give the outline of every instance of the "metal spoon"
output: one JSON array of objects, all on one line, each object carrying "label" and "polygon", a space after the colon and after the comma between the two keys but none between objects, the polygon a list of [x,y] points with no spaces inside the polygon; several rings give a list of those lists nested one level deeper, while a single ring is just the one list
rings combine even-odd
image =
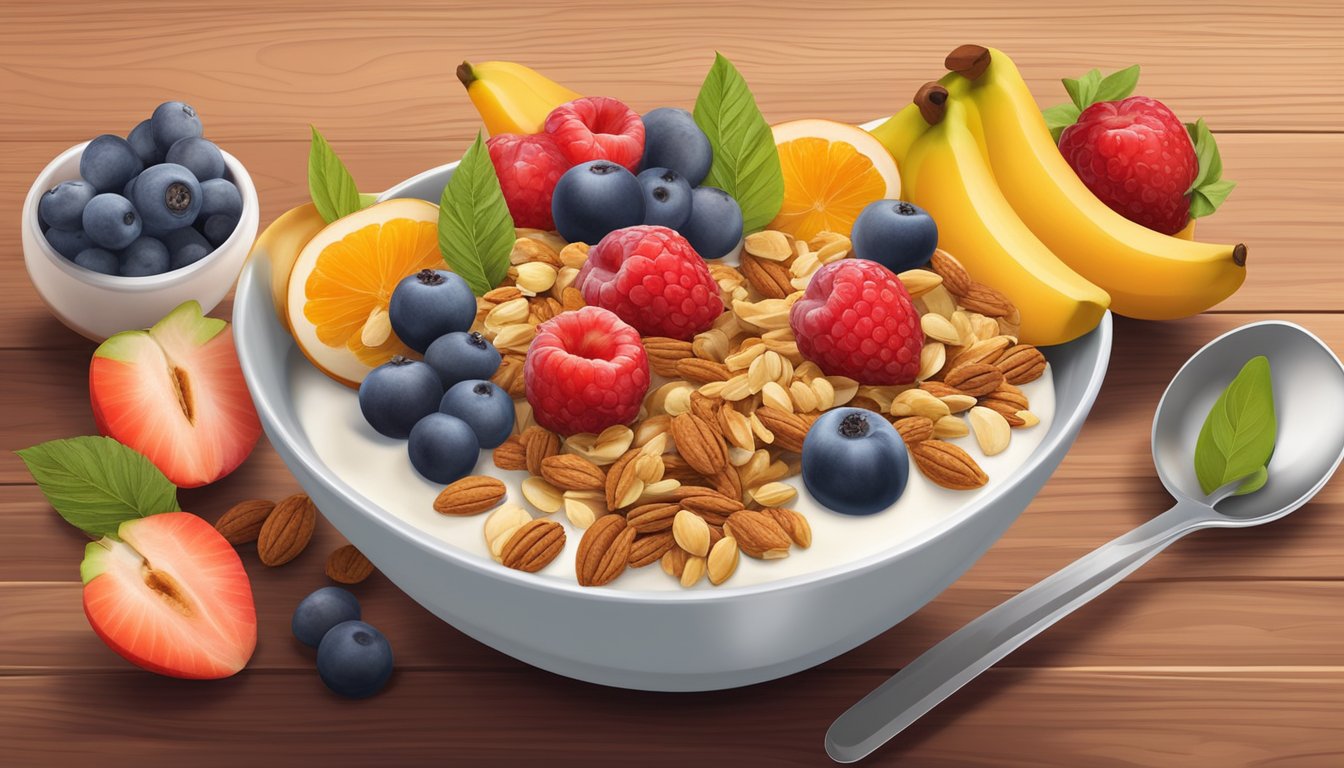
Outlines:
[{"label": "metal spoon", "polygon": [[[1250,527],[1275,520],[1302,506],[1324,487],[1344,457],[1344,365],[1318,337],[1292,322],[1266,321],[1242,326],[1219,337],[1198,351],[1178,372],[1158,404],[1152,431],[1153,455],[1160,479],[1177,502],[1171,509],[1097,549],[969,623],[919,657],[840,716],[826,733],[825,748],[834,761],[850,764],[865,757],[1015,649],[1123,579],[1176,540],[1198,529]],[[1246,362],[1257,354],[1269,358],[1278,423],[1278,437],[1265,486],[1254,493],[1228,498],[1238,485],[1237,481],[1204,496],[1192,464],[1196,438],[1213,403]]]}]

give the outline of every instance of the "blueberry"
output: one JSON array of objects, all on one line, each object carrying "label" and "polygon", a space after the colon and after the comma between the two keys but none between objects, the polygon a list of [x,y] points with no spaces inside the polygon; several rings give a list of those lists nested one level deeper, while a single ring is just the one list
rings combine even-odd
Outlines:
[{"label": "blueberry", "polygon": [[83,230],[96,245],[112,250],[124,249],[142,233],[142,221],[132,203],[120,194],[103,193],[96,196],[85,206],[82,217]]},{"label": "blueberry", "polygon": [[644,170],[637,177],[643,191],[645,211],[643,223],[649,225],[656,225],[678,230],[686,221],[691,213],[692,189],[688,182],[675,171],[664,168],[655,167]]},{"label": "blueberry", "polygon": [[130,200],[133,200],[134,188],[139,175],[137,175],[126,182],[121,192],[122,196]]},{"label": "blueberry", "polygon": [[387,639],[379,630],[364,622],[355,620],[342,622],[331,628],[323,637],[318,647],[316,663],[319,676],[327,687],[339,695],[351,698],[366,698],[378,692],[386,685],[393,671],[393,654]]},{"label": "blueberry", "polygon": [[110,275],[118,275],[119,265],[117,256],[111,252],[100,248],[89,248],[79,253],[74,260],[76,264],[92,271]]},{"label": "blueberry", "polygon": [[476,435],[480,448],[493,449],[507,440],[513,429],[515,418],[513,399],[499,386],[489,381],[476,379],[458,382],[448,389],[441,401],[438,411],[458,418],[467,423]]},{"label": "blueberry", "polygon": [[828,411],[815,421],[805,436],[801,456],[801,473],[807,489],[818,502],[839,513],[851,515],[867,515],[885,510],[903,494],[909,475],[909,460],[903,440],[892,425],[880,415],[863,409],[848,407]]},{"label": "blueberry", "polygon": [[698,186],[707,175],[712,163],[713,155],[710,143],[704,132],[696,124],[692,115],[684,109],[674,108],[656,108],[643,116],[645,135],[644,155],[641,164],[643,168],[661,167],[675,170],[693,187]]},{"label": "blueberry", "polygon": [[148,167],[162,162],[165,154],[159,150],[154,140],[150,120],[146,119],[137,124],[126,137],[128,142],[141,160],[144,166]]},{"label": "blueberry", "polygon": [[72,260],[77,257],[80,252],[95,246],[86,235],[82,229],[66,229],[52,227],[45,232],[45,237],[52,248],[66,258]]},{"label": "blueberry", "polygon": [[203,136],[203,128],[200,120],[195,111],[191,106],[179,101],[171,101],[160,104],[154,111],[150,120],[150,128],[156,146],[160,152],[165,153],[178,141],[184,138]]},{"label": "blueberry", "polygon": [[169,271],[171,262],[168,249],[159,239],[142,235],[126,247],[121,256],[120,275],[128,277],[135,277],[155,275]]},{"label": "blueberry", "polygon": [[187,168],[176,164],[164,163],[146,169],[137,179],[133,189],[133,202],[144,221],[145,227],[152,232],[165,233],[194,224],[202,206],[202,192],[200,184]]},{"label": "blueberry", "polygon": [[165,234],[162,240],[170,255],[170,268],[175,270],[200,260],[213,251],[213,247],[203,235],[191,227],[183,227]]},{"label": "blueberry", "polygon": [[182,165],[190,170],[199,181],[204,182],[208,180],[221,178],[225,171],[225,163],[221,152],[213,142],[201,137],[188,137],[179,140],[170,147],[165,156],[165,161]]},{"label": "blueberry", "polygon": [[311,647],[318,647],[322,639],[330,629],[338,624],[349,621],[358,621],[361,617],[361,607],[356,597],[349,591],[340,587],[328,586],[316,590],[305,597],[296,608],[291,621],[292,632],[299,641]]},{"label": "blueberry", "polygon": [[712,187],[703,186],[693,189],[691,215],[679,231],[683,235],[702,258],[709,259],[721,258],[736,248],[743,235],[743,220],[740,206],[732,196],[722,190]]},{"label": "blueberry", "polygon": [[394,356],[390,361],[369,372],[359,387],[358,397],[361,411],[366,421],[378,432],[388,437],[402,439],[407,438],[418,421],[437,410],[443,394],[443,388],[437,374],[426,363],[409,360],[401,356]]},{"label": "blueberry", "polygon": [[595,244],[611,231],[640,224],[644,217],[643,195],[639,181],[624,167],[605,160],[594,160],[577,165],[567,171],[557,182],[552,199],[552,212],[557,230],[568,241]]},{"label": "blueberry", "polygon": [[202,206],[199,215],[205,217],[222,214],[240,217],[242,213],[242,200],[240,192],[235,185],[224,179],[217,178],[201,181]]},{"label": "blueberry", "polygon": [[855,257],[874,261],[897,273],[926,265],[938,245],[938,230],[933,218],[918,206],[899,200],[879,200],[867,205],[854,222],[851,233],[852,248]]},{"label": "blueberry", "polygon": [[436,411],[426,416],[417,423],[411,431],[408,443],[408,453],[413,467],[426,479],[439,484],[449,484],[471,473],[479,457],[480,444],[472,427],[459,418]]},{"label": "blueberry", "polygon": [[459,331],[444,335],[430,344],[424,354],[424,359],[438,374],[445,388],[469,379],[490,379],[497,371],[503,358],[491,342],[478,332],[465,332]]},{"label": "blueberry", "polygon": [[238,225],[239,217],[226,214],[215,214],[206,218],[201,229],[208,241],[216,247],[222,245],[231,235]]},{"label": "blueberry", "polygon": [[70,230],[79,229],[82,225],[82,215],[84,207],[97,193],[93,186],[82,180],[73,180],[60,183],[43,194],[39,201],[38,210],[40,220],[50,227]]},{"label": "blueberry", "polygon": [[81,155],[80,164],[80,176],[99,192],[120,192],[125,184],[143,170],[144,164],[126,139],[115,135],[105,134],[97,137],[90,142]]},{"label": "blueberry", "polygon": [[475,296],[462,278],[450,271],[425,269],[400,281],[394,289],[389,305],[389,317],[392,328],[400,340],[422,354],[434,340],[448,333],[468,330],[474,321],[477,309]]}]

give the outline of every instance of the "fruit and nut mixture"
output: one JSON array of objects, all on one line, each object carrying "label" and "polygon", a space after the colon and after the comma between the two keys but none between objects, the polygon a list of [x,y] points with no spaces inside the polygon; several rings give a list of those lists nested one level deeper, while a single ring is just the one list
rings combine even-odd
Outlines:
[{"label": "fruit and nut mixture", "polygon": [[[1042,376],[1046,360],[1036,348],[1015,342],[1018,313],[996,290],[972,281],[954,257],[937,250],[928,268],[893,274],[879,265],[853,258],[849,238],[825,232],[807,241],[770,229],[746,236],[738,267],[680,256],[669,263],[709,285],[710,299],[690,306],[690,316],[625,308],[618,314],[588,305],[575,283],[581,271],[604,269],[592,251],[620,248],[612,279],[618,283],[623,269],[647,269],[680,245],[663,232],[631,228],[591,249],[542,230],[518,230],[506,283],[480,297],[472,333],[495,346],[502,358],[491,380],[514,400],[514,432],[493,451],[493,462],[501,469],[527,471],[520,503],[505,504],[506,485],[493,477],[470,476],[450,484],[434,503],[440,514],[465,515],[489,512],[482,529],[493,558],[512,568],[535,572],[551,562],[566,544],[565,527],[545,516],[561,513],[581,531],[575,577],[586,587],[610,583],[625,570],[658,564],[688,588],[704,578],[717,585],[731,577],[740,553],[759,559],[781,558],[812,541],[806,517],[792,508],[810,426],[825,414],[843,406],[861,409],[899,435],[919,472],[944,489],[973,490],[988,482],[983,469],[955,441],[972,435],[986,456],[1006,450],[1013,430],[1038,424],[1019,386]],[[908,359],[891,358],[894,377],[908,371],[910,384],[863,385],[846,375],[828,375],[799,349],[810,344],[832,367],[869,366],[880,357],[860,353],[845,361],[846,341],[864,333],[845,324],[844,281],[909,296],[910,316],[893,319],[909,326],[913,341]],[[698,323],[708,328],[685,339],[637,332],[620,317],[638,317],[649,331],[684,332]],[[586,291],[598,304],[630,301],[625,291],[602,296],[607,281]],[[795,325],[809,322],[818,326],[806,342],[795,335]],[[813,297],[807,288],[828,284],[831,297]],[[809,300],[819,304],[807,316],[794,307]],[[586,428],[605,422],[611,425],[594,433]],[[695,320],[706,305],[714,312]]]}]

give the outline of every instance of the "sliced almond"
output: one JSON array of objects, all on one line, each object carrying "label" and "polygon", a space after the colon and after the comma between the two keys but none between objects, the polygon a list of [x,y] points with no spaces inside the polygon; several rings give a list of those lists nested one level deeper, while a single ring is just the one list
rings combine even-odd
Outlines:
[{"label": "sliced almond", "polygon": [[976,406],[970,410],[969,417],[970,423],[982,452],[987,456],[993,456],[1000,453],[1008,447],[1011,437],[1011,431],[1008,423],[1002,414],[982,406]]},{"label": "sliced almond", "polygon": [[506,504],[497,508],[487,516],[484,522],[483,533],[488,546],[504,532],[512,528],[518,527],[533,519],[530,513],[517,504]]},{"label": "sliced almond", "polygon": [[709,527],[703,518],[691,511],[683,509],[678,511],[673,520],[672,531],[675,540],[679,546],[690,554],[702,557],[706,556],[709,550],[710,538]]},{"label": "sliced almond", "polygon": [[367,318],[361,330],[361,343],[366,347],[378,347],[387,341],[392,331],[388,310],[380,305],[376,305]]},{"label": "sliced almond", "polygon": [[735,539],[730,536],[725,536],[713,545],[706,562],[706,570],[710,583],[716,586],[722,584],[736,571],[740,558],[739,549]]},{"label": "sliced almond", "polygon": [[688,588],[694,586],[705,575],[706,569],[706,558],[699,556],[688,556],[683,566],[679,581],[682,587]]},{"label": "sliced almond", "polygon": [[1032,411],[1026,409],[1017,411],[1015,415],[1022,421],[1021,427],[1032,427],[1038,425],[1040,421],[1039,417]]},{"label": "sliced almond", "polygon": [[933,426],[933,437],[942,440],[956,439],[967,436],[970,430],[965,419],[950,415],[938,419]]},{"label": "sliced almond", "polygon": [[752,490],[751,495],[753,499],[764,507],[777,507],[788,503],[797,497],[797,491],[793,486],[782,482],[768,482]]},{"label": "sliced almond", "polygon": [[897,275],[912,298],[918,298],[922,296],[943,283],[943,277],[929,270],[921,269],[910,269]]},{"label": "sliced almond", "polygon": [[522,481],[522,494],[527,502],[540,511],[546,514],[551,514],[560,510],[563,505],[563,491],[541,477],[533,476]]},{"label": "sliced almond", "polygon": [[[931,378],[944,368],[946,361],[946,345],[939,341],[933,341],[924,344],[921,350],[920,363],[917,379],[923,381]],[[925,317],[941,317],[936,315],[925,315]]]},{"label": "sliced almond", "polygon": [[950,319],[939,314],[928,313],[920,318],[922,330],[926,336],[940,342],[955,345],[960,344],[960,336]]}]

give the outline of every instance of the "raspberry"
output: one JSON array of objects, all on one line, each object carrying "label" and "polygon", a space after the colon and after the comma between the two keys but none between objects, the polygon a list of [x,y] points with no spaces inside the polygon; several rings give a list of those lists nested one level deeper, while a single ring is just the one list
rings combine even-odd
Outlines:
[{"label": "raspberry", "polygon": [[645,336],[663,336],[685,340],[709,328],[724,309],[717,286],[704,261],[681,235],[666,227],[639,225],[613,231],[592,248],[575,282],[588,305],[606,307]]},{"label": "raspberry", "polygon": [[597,433],[610,426],[630,423],[637,417],[650,383],[647,354],[638,333],[610,311],[597,307],[586,307],[575,311],[565,312],[540,325],[527,355],[524,368],[526,396],[538,424],[564,436],[584,432]]},{"label": "raspberry", "polygon": [[551,136],[572,165],[594,160],[608,160],[623,166],[632,172],[636,171],[643,155],[645,135],[644,127],[641,117],[623,103],[613,98],[596,96],[579,98],[561,105],[548,114],[543,131]]},{"label": "raspberry", "polygon": [[894,273],[877,263],[861,259],[846,259],[824,266],[813,275],[803,296],[795,303],[790,312],[790,323],[803,356],[819,365],[826,374],[847,376],[863,384],[881,385],[913,383],[918,372],[923,339],[919,316],[904,285]]},{"label": "raspberry", "polygon": [[558,180],[570,166],[569,161],[548,134],[525,135],[503,134],[487,139],[487,146],[507,204],[516,227],[550,230],[554,228],[551,206],[553,193]]},{"label": "raspberry", "polygon": [[1173,234],[1185,227],[1189,219],[1190,200],[1187,194],[1198,173],[1199,163],[1186,129],[1174,113],[1160,102],[1146,97],[1130,97],[1121,101],[1097,102],[1083,111],[1075,124],[1065,129],[1061,136],[1060,150],[1086,186],[1113,210],[1134,222],[1166,234]]}]

